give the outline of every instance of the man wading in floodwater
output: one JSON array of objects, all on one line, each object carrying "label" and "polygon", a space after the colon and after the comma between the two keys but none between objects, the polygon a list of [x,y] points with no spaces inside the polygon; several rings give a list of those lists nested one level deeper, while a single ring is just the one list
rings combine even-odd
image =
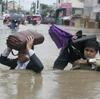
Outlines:
[{"label": "man wading in floodwater", "polygon": [[[49,33],[51,37],[56,44],[58,48],[62,48],[61,49],[60,53],[58,57],[55,61],[54,64],[53,69],[58,69],[63,70],[67,65],[69,63],[73,64],[73,67],[75,67],[81,64],[81,65],[83,64],[84,65],[88,65],[89,68],[86,69],[93,70],[93,69],[95,70],[99,70],[99,61],[98,63],[96,59],[94,59],[96,55],[97,54],[100,47],[98,41],[97,43],[96,37],[95,35],[91,35],[87,36],[86,35],[82,35],[82,31],[79,31],[75,34],[77,35],[70,35],[72,34],[68,33],[67,32],[62,30],[54,25],[52,25],[49,30]],[[77,67],[77,69],[79,68],[83,69],[81,67]],[[76,68],[71,68],[74,69]],[[98,69],[97,67],[98,65]]]},{"label": "man wading in floodwater", "polygon": [[28,36],[26,41],[27,41],[26,45],[26,49],[23,49],[18,52],[18,58],[14,59],[12,59],[8,58],[8,56],[12,50],[11,48],[7,47],[1,55],[0,58],[0,63],[8,66],[9,67],[11,68],[9,69],[24,69],[31,70],[37,73],[40,73],[43,69],[44,66],[43,65],[39,59],[35,54],[34,50],[32,49],[33,43],[34,38],[30,36]]},{"label": "man wading in floodwater", "polygon": [[64,69],[65,67],[68,63],[69,61],[72,65],[73,64],[72,70],[73,68],[73,70],[77,69],[81,69],[94,70],[100,70],[99,68],[100,64],[100,62],[96,58],[96,54],[98,53],[99,47],[99,43],[95,40],[91,41],[93,40],[87,40],[84,45],[84,50],[82,53],[81,51],[77,49],[73,46],[69,48],[65,48],[61,53],[57,59],[54,64],[54,67],[52,68],[57,69]]}]

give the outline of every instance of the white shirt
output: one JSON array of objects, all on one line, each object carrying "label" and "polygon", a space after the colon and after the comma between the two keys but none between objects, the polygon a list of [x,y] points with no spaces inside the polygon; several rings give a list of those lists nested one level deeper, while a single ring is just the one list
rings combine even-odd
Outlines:
[{"label": "white shirt", "polygon": [[30,60],[28,61],[24,62],[26,63],[22,63],[19,61],[17,61],[17,65],[15,69],[26,69],[27,65],[28,64]]},{"label": "white shirt", "polygon": [[[15,69],[26,69],[27,66],[30,61],[29,59],[28,61],[27,61],[23,63],[22,63],[19,61],[17,61],[17,65]],[[11,49],[10,48],[6,48],[2,54],[2,56],[7,57],[8,57],[9,53],[10,55]],[[26,54],[26,56],[31,57],[34,53],[35,52],[31,49],[27,51],[29,52]]]}]

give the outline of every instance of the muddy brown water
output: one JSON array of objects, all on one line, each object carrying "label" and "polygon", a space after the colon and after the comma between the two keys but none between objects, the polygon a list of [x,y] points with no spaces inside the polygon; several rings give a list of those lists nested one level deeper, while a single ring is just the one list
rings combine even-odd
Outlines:
[{"label": "muddy brown water", "polygon": [[0,73],[0,97],[3,97],[0,99],[100,99],[100,74],[99,72],[91,71],[51,71],[53,70],[44,71],[40,74],[36,74],[30,71],[27,71],[23,70],[19,71],[1,70]]},{"label": "muddy brown water", "polygon": [[[0,99],[100,99],[100,72],[92,71],[86,71],[78,70],[72,71],[65,69],[67,70],[62,71],[56,70],[52,70],[52,68],[54,61],[58,55],[59,53],[59,51],[52,40],[48,34],[48,30],[49,26],[45,25],[45,26],[40,25],[38,26],[34,26],[35,31],[36,30],[40,32],[42,32],[45,37],[45,39],[44,43],[35,47],[35,52],[39,58],[40,58],[44,65],[44,69],[42,73],[40,74],[35,74],[35,73],[31,71],[21,70],[15,70],[11,71],[8,67],[0,64]],[[9,29],[7,30],[3,29],[1,33],[0,31],[0,43],[1,47],[0,48],[0,52],[1,54],[6,46],[6,39],[7,37],[10,33]],[[31,26],[29,25],[27,28]],[[33,28],[33,26],[30,27],[32,28]],[[12,57],[12,55],[9,56]]]}]

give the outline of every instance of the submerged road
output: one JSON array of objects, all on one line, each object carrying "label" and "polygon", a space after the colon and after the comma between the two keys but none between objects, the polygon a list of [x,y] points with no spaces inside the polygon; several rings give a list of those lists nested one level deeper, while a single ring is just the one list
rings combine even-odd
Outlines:
[{"label": "submerged road", "polygon": [[[11,71],[8,67],[0,64],[0,97],[3,97],[0,99],[100,99],[100,72],[92,71],[78,71],[80,70],[74,71],[69,71],[70,66],[65,69],[64,71],[52,70],[52,67],[55,60],[59,53],[59,50],[51,39],[49,35],[48,34],[48,30],[50,26],[51,25],[44,25],[40,24],[42,25],[31,26],[33,25],[20,26],[19,32],[20,31],[27,29],[33,29],[43,34],[45,38],[45,39],[44,43],[39,45],[35,46],[35,52],[44,64],[44,69],[42,73],[40,74],[36,74],[30,71],[22,70],[15,70]],[[0,53],[3,51],[6,46],[6,39],[11,32],[6,26],[1,25],[0,38],[0,45],[1,45],[0,49]],[[70,30],[68,29],[69,32],[75,32],[78,30]],[[99,34],[97,33],[98,38],[99,40]],[[13,57],[11,54],[10,57]]]}]

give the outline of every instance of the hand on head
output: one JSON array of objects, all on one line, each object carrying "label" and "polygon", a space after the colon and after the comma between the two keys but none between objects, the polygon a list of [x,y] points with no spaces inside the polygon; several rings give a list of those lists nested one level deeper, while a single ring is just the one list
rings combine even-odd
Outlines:
[{"label": "hand on head", "polygon": [[23,53],[26,54],[30,48],[31,49],[32,49],[34,38],[31,36],[27,36],[26,41],[26,47],[25,47],[21,49],[20,49],[19,53]]},{"label": "hand on head", "polygon": [[26,40],[27,41],[26,46],[27,51],[28,50],[32,48],[34,39],[32,36],[28,36]]},{"label": "hand on head", "polygon": [[26,49],[24,49],[21,51],[20,52],[18,56],[18,58],[20,61],[21,62],[25,62],[30,59],[28,58],[30,57],[26,57],[26,54],[28,50],[32,48],[34,39],[32,36],[28,36],[26,40],[27,41],[26,45]]}]

